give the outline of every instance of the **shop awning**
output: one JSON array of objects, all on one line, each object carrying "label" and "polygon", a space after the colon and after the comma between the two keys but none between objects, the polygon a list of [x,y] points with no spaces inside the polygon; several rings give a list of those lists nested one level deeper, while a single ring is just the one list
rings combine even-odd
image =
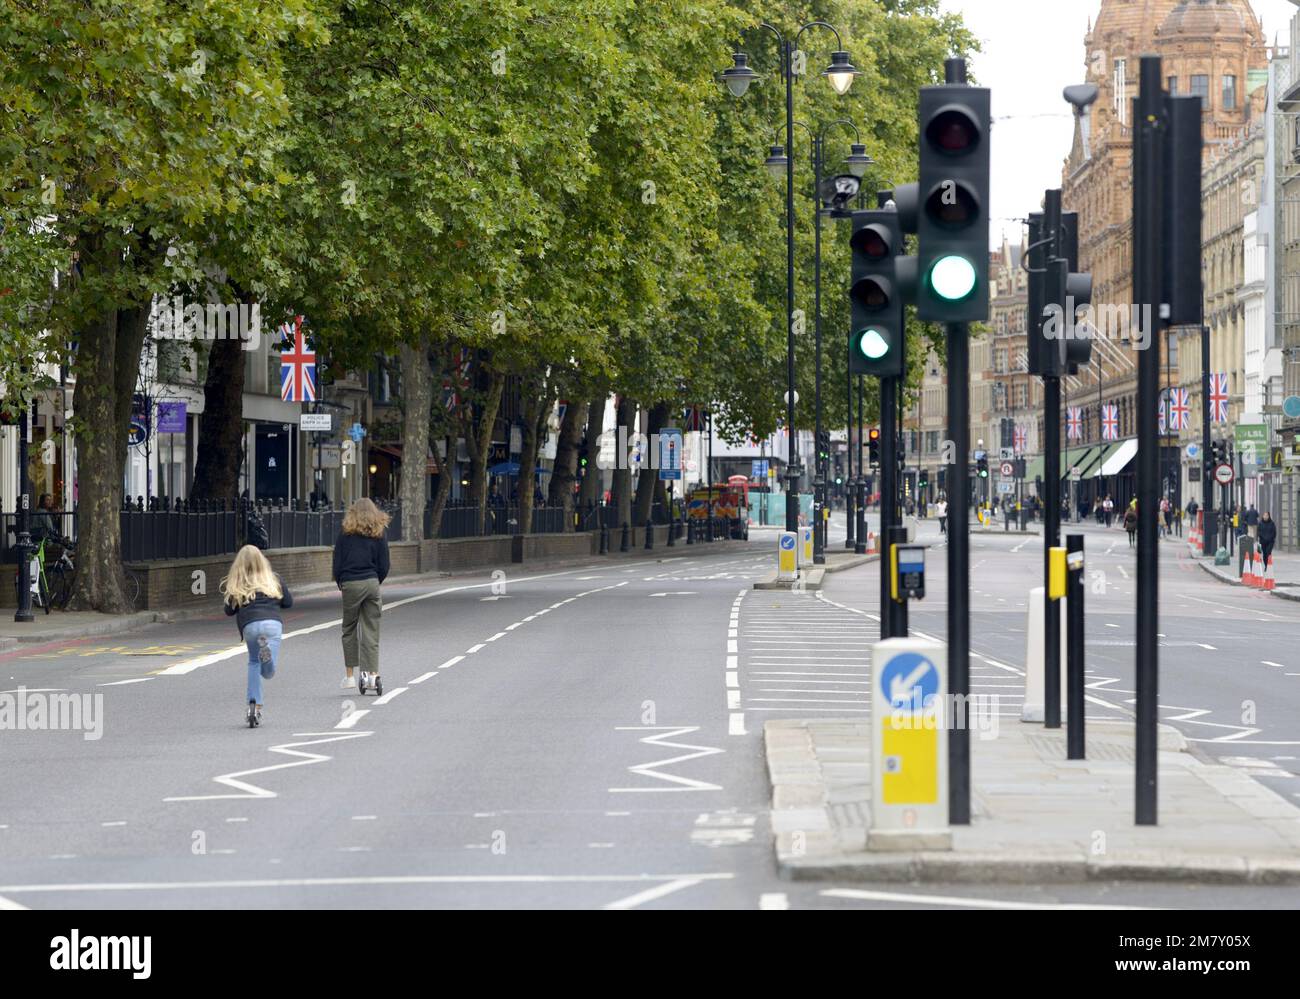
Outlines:
[{"label": "shop awning", "polygon": [[1067,478],[1071,473],[1072,468],[1076,467],[1080,469],[1081,474],[1085,474],[1097,458],[1100,448],[1096,446],[1082,448],[1076,448],[1061,452],[1061,478]]},{"label": "shop awning", "polygon": [[[371,446],[370,450],[384,455],[400,463],[402,460],[403,444],[377,444]],[[431,448],[427,457],[426,474],[439,474],[438,461]]]},{"label": "shop awning", "polygon": [[1026,466],[1025,481],[1032,482],[1041,477],[1045,462],[1045,457],[1040,455],[1028,462]]},{"label": "shop awning", "polygon": [[1130,439],[1118,443],[1104,461],[1098,474],[1102,477],[1107,477],[1119,474],[1136,456],[1138,449],[1137,439]]}]

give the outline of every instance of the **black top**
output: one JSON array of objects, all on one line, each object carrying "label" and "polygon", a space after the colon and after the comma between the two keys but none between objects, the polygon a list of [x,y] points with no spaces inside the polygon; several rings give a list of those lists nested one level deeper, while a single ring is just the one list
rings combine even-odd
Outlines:
[{"label": "black top", "polygon": [[268,620],[281,621],[280,609],[292,607],[293,599],[289,589],[280,581],[282,596],[277,600],[257,590],[252,601],[237,608],[232,606],[228,601],[223,604],[226,616],[236,616],[241,638],[246,625],[255,621]]},{"label": "black top", "polygon": [[382,584],[389,572],[390,566],[388,545],[384,538],[370,538],[363,535],[340,533],[335,544],[333,556],[333,578],[338,584],[347,581],[375,578]]},{"label": "black top", "polygon": [[1258,524],[1258,537],[1262,544],[1275,544],[1277,535],[1277,526],[1276,521],[1271,519],[1266,521],[1261,519]]}]

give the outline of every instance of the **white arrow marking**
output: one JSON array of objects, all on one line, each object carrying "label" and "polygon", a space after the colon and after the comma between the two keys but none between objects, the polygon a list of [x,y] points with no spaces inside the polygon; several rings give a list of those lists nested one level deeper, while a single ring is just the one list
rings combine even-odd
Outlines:
[{"label": "white arrow marking", "polygon": [[921,679],[926,676],[932,667],[928,662],[923,662],[905,677],[896,676],[891,679],[890,694],[891,703],[895,703],[910,700],[912,689],[917,686]]}]

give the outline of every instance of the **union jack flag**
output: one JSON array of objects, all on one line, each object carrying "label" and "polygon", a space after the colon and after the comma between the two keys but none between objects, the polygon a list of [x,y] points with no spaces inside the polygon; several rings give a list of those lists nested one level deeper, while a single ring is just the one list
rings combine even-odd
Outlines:
[{"label": "union jack flag", "polygon": [[1014,450],[1018,453],[1025,452],[1027,445],[1027,429],[1023,426],[1018,424],[1014,426],[1013,437],[1013,444]]},{"label": "union jack flag", "polygon": [[1081,440],[1083,436],[1083,428],[1082,411],[1081,407],[1067,407],[1067,438],[1070,440]]},{"label": "union jack flag", "polygon": [[1210,373],[1210,391],[1211,419],[1213,423],[1227,423],[1229,398],[1227,373]]},{"label": "union jack flag", "polygon": [[442,386],[445,408],[450,413],[456,412],[463,403],[462,393],[467,392],[469,385],[469,376],[472,355],[468,348],[461,348],[459,355],[459,364],[455,373],[456,384],[449,378],[444,379]]},{"label": "union jack flag", "polygon": [[1168,424],[1166,406],[1166,398],[1162,395],[1159,403],[1158,418],[1159,434],[1164,435],[1168,433]]},{"label": "union jack flag", "polygon": [[1119,440],[1119,421],[1117,404],[1105,404],[1102,408],[1102,436],[1104,440]]},{"label": "union jack flag", "polygon": [[1171,429],[1177,431],[1189,429],[1191,425],[1190,390],[1183,388],[1175,388],[1171,391],[1169,407]]},{"label": "union jack flag", "polygon": [[277,329],[283,338],[280,347],[281,363],[282,401],[291,402],[307,402],[316,400],[315,368],[317,356],[308,345],[302,329],[303,315],[295,316],[292,326],[286,322]]}]

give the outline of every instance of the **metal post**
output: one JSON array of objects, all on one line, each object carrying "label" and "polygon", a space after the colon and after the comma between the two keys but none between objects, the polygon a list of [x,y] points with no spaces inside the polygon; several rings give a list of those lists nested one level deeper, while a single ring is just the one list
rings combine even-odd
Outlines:
[{"label": "metal post", "polygon": [[1201,325],[1202,399],[1202,457],[1203,535],[1202,539],[1204,556],[1212,556],[1217,552],[1218,534],[1215,512],[1214,494],[1215,482],[1210,464],[1211,460],[1210,362],[1210,328],[1206,325]]},{"label": "metal post", "polygon": [[1083,564],[1084,538],[1083,534],[1071,534],[1066,538],[1067,557],[1067,759],[1086,759],[1085,742],[1084,608]]},{"label": "metal post", "polygon": [[786,136],[790,148],[787,158],[786,223],[787,253],[787,306],[785,320],[787,336],[787,383],[788,387],[787,410],[788,455],[787,467],[786,532],[797,532],[799,507],[798,483],[799,479],[795,424],[795,393],[796,385],[794,319],[795,308],[794,165],[793,76],[792,72],[793,44],[787,40],[783,43],[783,63],[782,68],[786,90]]},{"label": "metal post", "polygon": [[894,544],[893,529],[899,522],[897,515],[898,472],[897,467],[897,421],[896,398],[898,391],[898,379],[883,376],[879,381],[881,425],[880,486],[880,526],[878,534],[881,540],[880,576],[881,580],[880,608],[881,626],[881,638],[904,637],[895,631],[896,617],[894,609],[896,605],[892,597],[892,571],[889,545]]},{"label": "metal post", "polygon": [[[1048,729],[1059,729],[1061,720],[1060,703],[1060,624],[1059,603],[1051,597],[1047,581],[1050,575],[1050,549],[1060,545],[1060,478],[1061,466],[1060,417],[1061,395],[1059,376],[1045,375],[1043,379],[1044,389],[1044,408],[1045,458],[1044,479],[1046,494],[1044,498],[1044,644],[1044,726]],[[1048,190],[1044,204],[1043,235],[1049,241],[1045,249],[1044,260],[1049,267],[1052,260],[1061,256],[1061,190]]]},{"label": "metal post", "polygon": [[[890,634],[886,637],[905,638],[909,636],[908,611],[908,601],[905,595],[899,600],[893,600],[891,595],[889,610],[890,626]],[[905,526],[894,524],[886,531],[883,527],[881,534],[888,542],[881,559],[882,564],[889,563],[891,567],[890,575],[892,581],[892,551],[895,545],[903,545],[907,543],[907,530]],[[882,625],[887,617],[882,612]]]},{"label": "metal post", "polygon": [[34,615],[32,609],[30,564],[34,548],[32,544],[29,527],[30,485],[28,471],[28,436],[30,416],[30,402],[24,398],[18,430],[19,498],[17,509],[17,527],[15,549],[19,560],[17,605],[14,622],[34,622]]},{"label": "metal post", "polygon": [[[1158,591],[1159,551],[1154,512],[1157,508],[1160,467],[1157,416],[1160,358],[1157,350],[1140,351],[1138,362],[1137,545],[1136,690],[1136,771],[1135,808],[1137,825],[1157,824],[1157,791]],[[1134,215],[1133,276],[1134,300],[1141,310],[1148,312],[1154,328],[1147,331],[1152,345],[1158,344],[1162,290],[1162,257],[1163,199],[1166,120],[1161,63],[1159,56],[1141,57],[1141,84],[1134,117]]]},{"label": "metal post", "polygon": [[854,550],[856,554],[865,554],[867,549],[866,545],[868,532],[866,514],[866,468],[865,437],[862,377],[858,379],[858,406],[857,410],[859,450],[859,475],[857,483],[857,533]]},{"label": "metal post", "polygon": [[814,564],[825,564],[826,528],[823,511],[826,505],[826,481],[827,471],[821,445],[822,437],[822,337],[820,300],[821,288],[821,235],[822,231],[821,210],[822,206],[820,190],[823,146],[823,139],[819,134],[814,140],[814,220],[815,242],[814,265],[815,361],[815,444],[813,524]]},{"label": "metal post", "polygon": [[[846,550],[856,551],[855,533],[856,507],[856,484],[854,476],[853,385],[853,377],[850,366],[846,363],[846,431],[848,440],[845,496],[846,500]],[[859,454],[859,468],[861,463],[860,449],[861,443],[860,438],[858,442]]]},{"label": "metal post", "polygon": [[711,405],[708,414],[708,422],[709,434],[706,479],[707,490],[706,513],[707,532],[704,540],[713,542],[712,476],[713,444],[714,425]]},{"label": "metal post", "polygon": [[[970,498],[968,461],[970,445],[969,374],[969,340],[967,323],[952,323],[946,325],[948,436],[953,455],[945,481],[948,496],[947,601],[948,663],[948,694],[954,698],[969,697],[970,588],[969,581],[969,524]],[[949,731],[949,820],[952,825],[970,825],[970,756],[969,727],[962,726]]]}]

